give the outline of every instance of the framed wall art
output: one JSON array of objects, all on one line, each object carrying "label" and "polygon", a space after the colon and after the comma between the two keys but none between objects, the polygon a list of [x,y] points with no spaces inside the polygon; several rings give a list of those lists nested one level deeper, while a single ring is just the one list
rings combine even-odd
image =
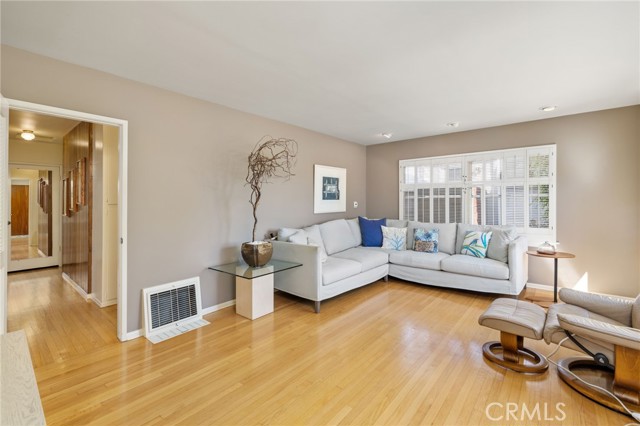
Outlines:
[{"label": "framed wall art", "polygon": [[336,167],[320,165],[314,165],[314,214],[322,213],[341,212],[346,212],[346,169]]}]

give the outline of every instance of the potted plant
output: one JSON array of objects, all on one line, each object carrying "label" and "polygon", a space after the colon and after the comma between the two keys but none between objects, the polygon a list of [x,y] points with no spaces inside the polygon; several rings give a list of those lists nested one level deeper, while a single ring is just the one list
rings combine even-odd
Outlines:
[{"label": "potted plant", "polygon": [[295,164],[298,145],[294,139],[274,138],[265,135],[256,145],[248,158],[248,167],[246,181],[251,188],[250,203],[252,207],[254,220],[251,241],[242,244],[241,253],[244,260],[251,266],[256,267],[263,266],[268,263],[272,255],[272,245],[270,241],[256,241],[256,232],[258,220],[257,215],[257,210],[261,197],[261,190],[263,183],[268,182],[275,178],[287,180],[293,175],[292,170]]}]

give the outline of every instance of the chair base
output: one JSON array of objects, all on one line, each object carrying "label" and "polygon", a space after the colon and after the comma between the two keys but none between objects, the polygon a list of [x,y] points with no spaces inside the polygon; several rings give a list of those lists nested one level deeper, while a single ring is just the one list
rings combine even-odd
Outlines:
[{"label": "chair base", "polygon": [[608,390],[618,396],[629,410],[636,412],[640,412],[640,404],[630,401],[614,387],[614,372],[610,369],[602,365],[597,363],[591,358],[579,358],[569,358],[559,361],[558,373],[564,382],[576,391],[594,401],[611,409],[628,415],[625,409],[612,397],[608,394],[600,390],[587,385],[574,377],[567,370],[589,383],[593,384]]},{"label": "chair base", "polygon": [[505,349],[502,342],[488,342],[483,345],[483,356],[488,360],[508,369],[521,373],[538,374],[545,372],[548,368],[547,360],[535,351],[524,347],[520,343],[519,347]]}]

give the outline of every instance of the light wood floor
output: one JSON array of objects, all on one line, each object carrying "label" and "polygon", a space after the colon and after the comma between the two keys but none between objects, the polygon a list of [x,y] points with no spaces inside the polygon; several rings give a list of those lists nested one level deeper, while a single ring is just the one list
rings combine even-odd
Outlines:
[{"label": "light wood floor", "polygon": [[[483,342],[498,339],[498,332],[477,325],[477,319],[494,297],[434,288],[392,280],[376,283],[322,303],[322,313],[314,314],[311,304],[277,293],[275,313],[252,322],[234,314],[233,306],[205,317],[212,324],[154,346],[143,338],[119,344],[115,337],[115,308],[102,309],[84,301],[58,277],[58,269],[10,275],[9,329],[26,328],[46,418],[49,425],[115,424],[120,425],[200,425],[268,425],[362,425],[377,424],[400,425],[626,425],[631,419],[600,406],[569,389],[558,377],[554,367],[541,376],[521,375],[487,363],[481,355]],[[553,349],[542,342],[526,340],[527,345],[546,354]],[[540,415],[530,420],[522,407],[533,413],[537,404]],[[562,349],[559,357],[576,354],[572,350]],[[507,418],[507,407],[519,407]]]},{"label": "light wood floor", "polygon": [[12,237],[10,241],[11,249],[11,260],[19,260],[26,259],[43,257],[40,253],[37,246],[31,246],[29,243],[29,237]]}]

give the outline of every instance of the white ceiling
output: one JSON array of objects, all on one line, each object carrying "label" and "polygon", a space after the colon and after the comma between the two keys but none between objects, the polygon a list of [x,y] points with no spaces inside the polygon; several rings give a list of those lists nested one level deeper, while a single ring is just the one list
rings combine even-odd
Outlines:
[{"label": "white ceiling", "polygon": [[[631,105],[640,103],[640,2],[161,2],[1,2],[1,43],[285,122],[366,145],[387,142],[380,133],[391,132],[393,141]],[[539,107],[557,104],[556,112],[542,113]],[[446,127],[447,122],[461,122],[458,128]]]}]

